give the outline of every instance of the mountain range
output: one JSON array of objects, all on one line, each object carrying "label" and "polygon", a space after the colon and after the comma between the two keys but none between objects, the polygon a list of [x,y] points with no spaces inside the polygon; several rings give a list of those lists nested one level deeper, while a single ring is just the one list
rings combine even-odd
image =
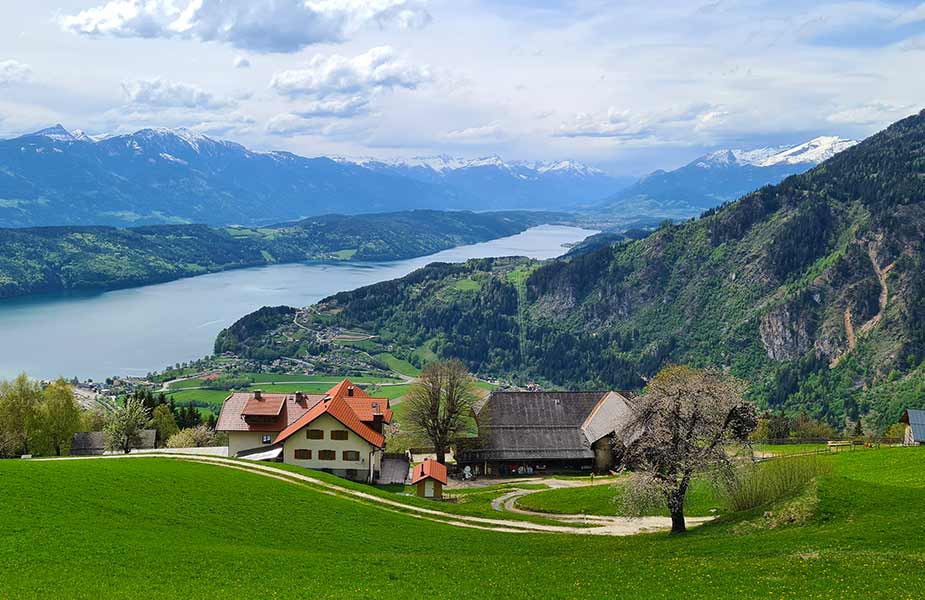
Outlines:
[{"label": "mountain range", "polygon": [[619,191],[600,204],[597,208],[627,216],[661,216],[673,218],[684,218],[697,215],[703,211],[735,199],[764,186],[775,184],[792,175],[802,173],[844,150],[856,145],[856,141],[830,136],[814,138],[804,144],[748,150],[732,149],[719,150],[700,157],[678,169],[670,171],[659,170],[641,179],[633,185]]},{"label": "mountain range", "polygon": [[93,137],[58,126],[0,142],[0,227],[67,225],[138,225],[172,223],[237,224],[252,225],[273,223],[329,213],[353,214],[424,208],[454,209],[551,208],[600,199],[626,183],[576,163],[565,162],[546,165],[508,164],[496,157],[468,162],[447,160],[440,170],[423,166],[427,163],[354,162],[324,157],[307,158],[286,152],[256,152],[238,144],[183,130],[144,129],[131,134]]},{"label": "mountain range", "polygon": [[[319,328],[337,327],[370,332],[384,351],[418,364],[426,357],[456,357],[480,374],[545,385],[591,389],[640,389],[663,365],[674,363],[720,367],[750,382],[749,396],[768,409],[807,413],[843,429],[860,420],[870,432],[880,433],[906,409],[925,404],[925,111],[835,155],[807,172],[763,188],[681,224],[666,223],[646,238],[587,247],[556,260],[541,262],[515,258],[478,260],[459,265],[433,264],[404,278],[334,295],[305,313]],[[236,352],[274,356],[274,348],[296,333],[284,318],[234,337]],[[746,159],[775,166],[792,160],[777,153]],[[219,336],[217,350],[231,337]]]}]

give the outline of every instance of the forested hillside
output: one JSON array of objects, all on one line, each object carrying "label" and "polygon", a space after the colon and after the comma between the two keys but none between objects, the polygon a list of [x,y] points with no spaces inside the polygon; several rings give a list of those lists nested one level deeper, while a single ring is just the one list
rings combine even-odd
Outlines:
[{"label": "forested hillside", "polygon": [[[751,395],[767,407],[795,412],[803,409],[840,427],[866,414],[865,425],[876,429],[894,421],[902,407],[922,403],[925,351],[925,112],[904,120],[811,171],[763,189],[687,223],[663,227],[646,239],[620,242],[544,264],[525,260],[475,261],[458,266],[434,265],[405,278],[334,296],[317,307],[319,322],[366,329],[415,361],[428,355],[461,357],[476,371],[560,386],[638,388],[667,361],[722,366],[752,382]],[[255,333],[258,343],[272,344],[273,334]]]},{"label": "forested hillside", "polygon": [[310,260],[396,260],[426,255],[458,245],[480,242],[516,234],[534,225],[558,219],[556,214],[527,212],[485,213],[429,211],[349,216],[334,215],[317,217],[294,223],[262,228],[213,228],[203,225],[154,226],[134,228],[91,227],[57,227],[22,229],[0,229],[0,298],[77,289],[100,289],[141,285],[234,268]]}]

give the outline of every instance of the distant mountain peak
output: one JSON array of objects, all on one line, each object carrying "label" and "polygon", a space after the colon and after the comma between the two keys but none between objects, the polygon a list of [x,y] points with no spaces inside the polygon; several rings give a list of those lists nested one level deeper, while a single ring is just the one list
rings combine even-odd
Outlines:
[{"label": "distant mountain peak", "polygon": [[750,150],[736,149],[723,149],[712,152],[695,160],[692,165],[706,169],[717,167],[739,166],[748,165],[759,167],[768,167],[785,164],[790,165],[808,164],[813,165],[818,164],[830,158],[839,152],[857,144],[857,141],[841,138],[837,136],[821,136],[801,144],[759,148]]},{"label": "distant mountain peak", "polygon": [[57,141],[76,141],[78,138],[60,124],[56,124],[56,125],[28,134],[28,137],[43,137]]}]

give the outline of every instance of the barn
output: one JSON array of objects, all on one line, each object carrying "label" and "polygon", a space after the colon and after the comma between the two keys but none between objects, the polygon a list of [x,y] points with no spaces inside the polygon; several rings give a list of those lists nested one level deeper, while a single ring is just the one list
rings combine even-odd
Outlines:
[{"label": "barn", "polygon": [[630,418],[632,409],[629,394],[609,392],[494,392],[474,407],[474,415],[478,428],[478,438],[462,441],[457,445],[456,458],[460,466],[469,466],[474,474],[489,475],[529,474],[547,471],[605,471],[613,467],[615,462],[614,443],[616,432]]},{"label": "barn", "polygon": [[907,409],[899,421],[907,426],[904,438],[904,445],[920,445],[925,443],[925,410]]}]

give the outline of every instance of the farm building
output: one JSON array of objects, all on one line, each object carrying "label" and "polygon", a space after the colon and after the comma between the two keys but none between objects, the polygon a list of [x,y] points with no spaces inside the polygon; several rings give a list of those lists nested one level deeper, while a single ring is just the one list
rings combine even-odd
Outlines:
[{"label": "farm building", "polygon": [[[103,455],[106,451],[106,441],[104,432],[95,431],[93,432],[76,432],[73,436],[70,451],[70,456]],[[157,430],[149,429],[141,432],[141,443],[137,449],[151,449],[155,448]]]},{"label": "farm building", "polygon": [[416,495],[420,497],[436,499],[442,499],[443,495],[442,491],[447,482],[447,470],[446,466],[430,458],[428,458],[414,468],[414,472],[411,483],[416,487]]},{"label": "farm building", "polygon": [[625,394],[611,392],[495,392],[473,408],[479,432],[477,439],[463,441],[457,446],[456,457],[459,465],[468,466],[477,474],[499,475],[524,474],[546,470],[590,470],[603,471],[614,467],[613,441],[621,424],[627,421],[632,411],[630,401]]},{"label": "farm building", "polygon": [[345,378],[325,394],[266,394],[259,391],[232,394],[224,403],[215,429],[228,433],[229,455],[256,460],[274,460],[329,472],[353,480],[372,481],[378,478],[384,446],[383,426],[393,419],[387,398],[373,398]]},{"label": "farm building", "polygon": [[907,409],[899,421],[907,426],[904,438],[904,445],[916,445],[925,444],[925,410]]}]

